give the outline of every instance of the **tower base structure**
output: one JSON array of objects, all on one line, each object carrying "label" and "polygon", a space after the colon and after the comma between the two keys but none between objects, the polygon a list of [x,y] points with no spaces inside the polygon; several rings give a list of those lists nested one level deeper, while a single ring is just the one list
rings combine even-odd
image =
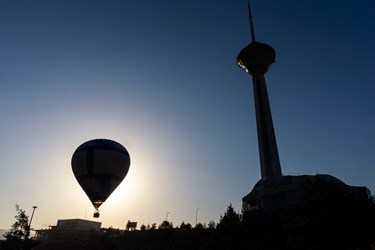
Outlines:
[{"label": "tower base structure", "polygon": [[289,176],[291,175],[264,178],[258,181],[253,188],[250,193],[243,197],[242,211],[244,218],[251,216],[251,214],[258,214],[262,211],[273,211],[285,208],[299,201],[303,195],[309,194],[314,195],[319,195],[319,190],[325,193],[327,186],[335,186],[336,189],[341,195],[352,198],[365,199],[370,199],[371,194],[368,188],[364,187],[349,186],[337,178],[333,176],[325,174],[319,174],[315,175],[311,175]]}]

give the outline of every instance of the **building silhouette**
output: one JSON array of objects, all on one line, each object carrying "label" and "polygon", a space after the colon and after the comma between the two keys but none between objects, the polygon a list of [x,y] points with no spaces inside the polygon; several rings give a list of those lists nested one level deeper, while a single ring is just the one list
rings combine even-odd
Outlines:
[{"label": "building silhouette", "polygon": [[42,229],[36,230],[35,240],[44,243],[76,242],[87,241],[90,236],[94,233],[98,233],[101,228],[101,222],[92,221],[88,220],[80,219],[58,219],[56,226],[49,226],[49,229]]},{"label": "building silhouette", "polygon": [[285,207],[292,203],[297,201],[305,185],[317,183],[333,183],[341,187],[342,194],[347,195],[365,198],[369,198],[371,192],[365,187],[355,187],[347,185],[336,177],[325,174],[310,175],[290,176],[282,174],[272,117],[265,79],[265,75],[271,64],[275,62],[276,55],[275,51],[270,45],[256,41],[249,1],[248,8],[250,21],[251,39],[251,43],[241,50],[237,58],[238,65],[249,74],[252,78],[255,106],[261,175],[261,179],[257,182],[251,191],[242,200],[243,203],[242,208],[244,218],[252,212],[259,211],[273,210]]}]

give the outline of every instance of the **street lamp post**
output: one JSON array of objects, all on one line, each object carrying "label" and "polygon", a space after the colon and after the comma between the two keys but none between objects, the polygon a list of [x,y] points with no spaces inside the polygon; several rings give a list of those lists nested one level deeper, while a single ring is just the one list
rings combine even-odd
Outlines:
[{"label": "street lamp post", "polygon": [[168,221],[168,218],[169,212],[167,212],[166,217],[166,221]]},{"label": "street lamp post", "polygon": [[37,207],[38,206],[33,206],[33,208],[32,206],[33,210],[30,220],[29,225],[29,229],[31,226],[31,224],[35,210]]},{"label": "street lamp post", "polygon": [[195,226],[197,226],[197,224],[198,212],[199,208],[197,208],[196,211],[196,217]]}]

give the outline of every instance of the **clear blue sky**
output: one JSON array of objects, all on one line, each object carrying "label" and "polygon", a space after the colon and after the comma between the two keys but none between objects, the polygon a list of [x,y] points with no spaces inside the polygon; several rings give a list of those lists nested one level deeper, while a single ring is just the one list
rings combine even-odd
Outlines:
[{"label": "clear blue sky", "polygon": [[[132,161],[128,176],[102,207],[100,221],[107,227],[124,228],[128,219],[143,224],[160,223],[167,218],[177,226],[183,221],[194,224],[197,207],[199,222],[218,221],[230,203],[239,212],[242,199],[260,178],[254,105],[251,78],[235,64],[237,53],[250,42],[246,0],[229,1],[171,0],[151,1],[41,0],[29,1],[5,0],[0,2],[0,168],[0,228],[9,229],[14,220],[16,202],[30,215],[33,204],[37,206],[32,227],[42,228],[64,218],[92,218],[93,208],[72,174],[70,162],[74,150],[85,141],[97,138],[108,138],[123,144],[129,151]],[[371,0],[353,1],[305,1],[253,0],[252,4],[257,40],[274,46],[277,54],[276,62],[266,76],[283,174],[309,174],[324,173],[334,175],[349,185],[366,186],[375,193],[375,87],[374,82],[375,2]]]}]

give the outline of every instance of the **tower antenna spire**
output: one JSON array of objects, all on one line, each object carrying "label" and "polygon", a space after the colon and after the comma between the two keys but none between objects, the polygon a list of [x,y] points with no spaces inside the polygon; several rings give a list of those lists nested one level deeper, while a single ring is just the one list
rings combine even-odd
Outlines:
[{"label": "tower antenna spire", "polygon": [[250,24],[251,38],[252,42],[253,42],[257,41],[255,39],[255,34],[253,22],[253,18],[252,16],[250,4],[250,0],[248,0],[248,11]]}]

